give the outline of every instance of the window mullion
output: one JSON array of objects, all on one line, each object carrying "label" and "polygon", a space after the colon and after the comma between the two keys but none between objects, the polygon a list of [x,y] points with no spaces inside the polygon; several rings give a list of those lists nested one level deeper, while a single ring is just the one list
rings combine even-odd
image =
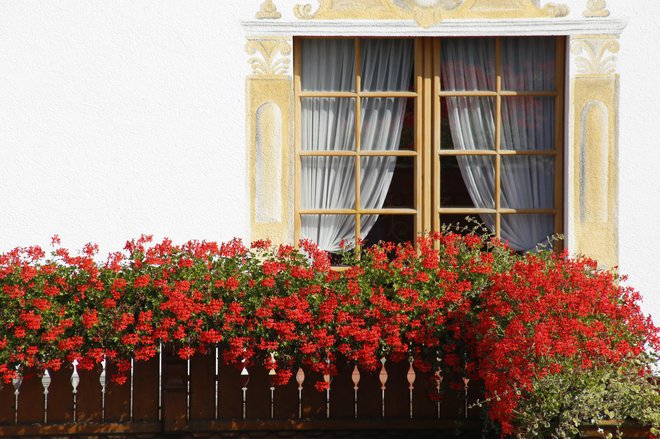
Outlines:
[{"label": "window mullion", "polygon": [[433,81],[434,85],[433,94],[433,135],[432,158],[433,162],[432,213],[433,217],[432,221],[433,227],[433,231],[440,231],[440,218],[439,214],[440,204],[440,186],[441,182],[440,175],[440,159],[439,154],[441,147],[441,104],[440,99],[441,85],[440,81],[441,57],[441,46],[440,39],[433,39]]},{"label": "window mullion", "polygon": [[501,207],[501,158],[500,154],[501,144],[501,131],[502,119],[501,115],[502,99],[501,93],[502,89],[502,80],[501,43],[501,39],[499,36],[496,40],[496,89],[497,95],[496,99],[495,124],[495,150],[496,154],[495,159],[495,204],[496,214],[495,231],[497,239],[501,239],[501,215],[500,211]]},{"label": "window mullion", "polygon": [[[557,94],[555,100],[555,151],[557,154],[555,158],[555,177],[554,185],[555,195],[554,206],[558,211],[555,215],[555,233],[562,233],[564,220],[564,187],[563,183],[564,179],[564,121],[565,65],[565,49],[566,39],[559,37],[556,43],[556,68]],[[564,243],[557,243],[557,250],[563,248]]]},{"label": "window mullion", "polygon": [[302,175],[302,158],[300,155],[302,140],[302,100],[300,96],[301,90],[301,57],[302,53],[300,41],[294,41],[294,86],[295,106],[294,110],[295,124],[295,131],[294,146],[295,150],[294,157],[295,178],[294,187],[295,206],[294,225],[294,241],[296,245],[299,241],[302,222],[300,212],[302,205],[301,183]]},{"label": "window mullion", "polygon": [[423,108],[423,91],[424,49],[425,39],[416,37],[414,45],[415,50],[414,57],[415,93],[416,93],[414,110],[415,130],[414,140],[416,156],[415,159],[415,186],[414,191],[416,215],[415,228],[415,235],[426,232],[428,225],[424,218],[428,209],[425,203],[423,187],[425,175],[424,177],[423,167],[426,160],[426,151],[423,146],[423,124],[422,120]]},{"label": "window mullion", "polygon": [[422,112],[421,123],[423,132],[421,146],[423,153],[423,158],[422,162],[423,166],[422,175],[423,175],[422,198],[423,228],[425,232],[431,230],[433,224],[432,219],[432,177],[433,173],[432,164],[432,147],[433,119],[432,120],[433,99],[433,41],[426,39],[423,45],[423,74],[422,83],[423,83],[421,100],[422,102]]},{"label": "window mullion", "polygon": [[361,69],[361,53],[360,38],[355,38],[355,67],[356,77],[355,88],[357,95],[355,99],[356,110],[355,113],[355,142],[356,154],[354,166],[355,166],[355,207],[356,211],[355,220],[355,225],[356,247],[358,247],[361,239],[361,215],[360,211],[361,207],[361,159],[360,155],[361,147],[361,81],[362,74]]}]

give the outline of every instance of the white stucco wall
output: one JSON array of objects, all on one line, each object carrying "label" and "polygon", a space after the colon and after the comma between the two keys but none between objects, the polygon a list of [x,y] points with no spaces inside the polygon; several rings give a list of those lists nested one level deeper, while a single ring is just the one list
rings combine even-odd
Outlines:
[{"label": "white stucco wall", "polygon": [[[50,236],[58,232],[66,246],[77,247],[91,240],[100,244],[103,252],[122,248],[126,239],[146,232],[180,242],[192,238],[218,240],[248,236],[248,207],[244,115],[245,41],[239,20],[253,18],[261,0],[0,0],[0,251],[27,244],[48,245]],[[660,102],[660,87],[656,85],[660,64],[660,3],[648,0],[608,0],[613,15],[631,18],[621,40],[621,51],[618,55],[621,78],[620,159],[621,167],[620,208],[621,270],[645,296],[645,307],[660,322],[660,274],[656,255],[660,240],[656,227],[660,212],[660,118],[656,110]],[[580,17],[587,0],[566,0],[574,17]],[[290,0],[275,0],[285,17],[290,16],[294,2]]]},{"label": "white stucco wall", "polygon": [[31,243],[46,243],[51,234],[60,233],[66,245],[79,246],[87,241],[97,241],[106,250],[122,248],[126,239],[146,232],[178,241],[196,238],[219,240],[246,235],[248,203],[246,194],[244,124],[244,40],[238,18],[246,3],[241,1],[127,0],[88,1],[82,0],[2,0],[0,10],[0,249]]}]

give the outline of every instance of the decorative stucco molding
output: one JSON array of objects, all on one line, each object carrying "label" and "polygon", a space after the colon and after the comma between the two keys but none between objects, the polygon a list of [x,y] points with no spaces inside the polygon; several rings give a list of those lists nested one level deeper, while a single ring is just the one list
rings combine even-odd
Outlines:
[{"label": "decorative stucco molding", "polygon": [[607,17],[611,14],[606,8],[606,0],[587,0],[587,9],[583,13],[584,17]]},{"label": "decorative stucco molding", "polygon": [[574,57],[574,64],[579,74],[611,74],[616,72],[616,55],[620,48],[618,40],[613,36],[605,36],[601,37],[591,37],[587,38],[579,37],[574,37],[571,42],[571,52]]},{"label": "decorative stucco molding", "polygon": [[280,107],[272,102],[265,102],[256,110],[255,147],[254,163],[255,169],[255,221],[260,224],[267,223],[278,223],[282,221],[282,142],[282,116]]},{"label": "decorative stucco molding", "polygon": [[276,5],[273,2],[273,0],[265,0],[261,5],[260,10],[257,12],[256,17],[258,19],[277,19],[281,18],[281,13],[277,9]]},{"label": "decorative stucco molding", "polygon": [[419,37],[457,37],[496,36],[507,35],[511,36],[604,35],[619,36],[627,26],[627,19],[609,17],[597,19],[583,18],[563,18],[559,19],[529,18],[525,19],[511,18],[494,20],[478,19],[444,20],[441,25],[425,28],[410,20],[257,20],[243,21],[242,25],[248,38],[306,36],[348,36]]},{"label": "decorative stucco molding", "polygon": [[429,27],[437,24],[446,19],[488,19],[565,17],[568,13],[568,6],[550,3],[541,8],[535,0],[319,0],[319,7],[315,12],[310,4],[299,4],[294,7],[294,14],[301,19],[315,19],[326,20],[349,19],[391,20],[413,20],[422,27]]},{"label": "decorative stucco molding", "polygon": [[292,191],[293,177],[293,133],[293,97],[292,78],[290,69],[292,62],[292,37],[260,37],[256,36],[248,38],[245,48],[251,73],[246,78],[246,108],[248,164],[251,214],[251,238],[256,239],[269,239],[276,243],[286,243],[292,241],[293,201],[289,195]]},{"label": "decorative stucco molding", "polygon": [[586,102],[581,112],[580,123],[579,155],[580,159],[579,174],[579,222],[584,223],[590,223],[606,224],[610,216],[608,194],[609,173],[611,160],[608,141],[610,136],[609,129],[609,108],[600,100],[593,99]]},{"label": "decorative stucco molding", "polygon": [[569,144],[572,176],[568,194],[570,223],[569,232],[571,253],[587,255],[597,260],[604,266],[611,268],[618,265],[619,232],[618,227],[618,153],[619,81],[614,54],[619,51],[619,43],[614,35],[576,35],[571,37],[570,64],[572,73],[569,104],[571,117],[570,126],[572,140]]},{"label": "decorative stucco molding", "polygon": [[284,76],[288,75],[291,62],[289,55],[292,53],[292,47],[290,42],[286,39],[270,37],[266,38],[250,39],[246,44],[245,49],[248,54],[254,56],[248,59],[252,69],[252,74],[258,76]]}]

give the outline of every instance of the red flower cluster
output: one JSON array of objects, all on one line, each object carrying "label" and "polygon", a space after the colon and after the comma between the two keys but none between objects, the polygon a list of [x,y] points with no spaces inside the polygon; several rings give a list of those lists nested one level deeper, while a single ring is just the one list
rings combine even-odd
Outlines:
[{"label": "red flower cluster", "polygon": [[416,244],[382,244],[343,255],[343,270],[332,270],[329,256],[310,242],[274,248],[264,240],[245,247],[239,239],[220,244],[192,241],[178,247],[168,240],[153,245],[149,236],[128,242],[123,253],[112,253],[103,264],[96,261],[97,246],[87,244],[79,256],[57,247],[49,260],[38,247],[16,249],[0,256],[0,368],[0,373],[6,382],[16,375],[17,366],[57,370],[64,362],[79,361],[79,369],[91,368],[105,358],[115,363],[121,375],[114,377],[116,382],[125,382],[125,374],[130,368],[130,359],[145,361],[156,356],[161,343],[170,345],[184,359],[220,346],[226,363],[239,365],[262,364],[278,373],[273,381],[282,385],[290,379],[294,367],[302,364],[324,374],[334,374],[338,356],[372,371],[383,357],[395,361],[413,357],[417,371],[431,374],[450,369],[457,378],[481,379],[487,395],[495,397],[489,416],[511,433],[516,405],[538,378],[574,365],[588,369],[602,362],[619,363],[641,353],[647,343],[658,347],[658,330],[639,312],[639,294],[621,286],[615,274],[596,270],[594,262],[553,254],[519,256],[497,241],[470,234],[443,233],[419,238]]},{"label": "red flower cluster", "polygon": [[596,262],[588,259],[571,259],[565,254],[546,254],[540,256],[531,254],[514,263],[510,270],[492,276],[491,285],[484,291],[480,312],[475,313],[472,337],[476,340],[473,350],[487,394],[492,400],[489,415],[502,426],[503,434],[514,433],[516,404],[532,392],[534,383],[550,374],[560,373],[564,370],[591,369],[607,364],[623,364],[642,354],[646,348],[657,350],[660,346],[659,330],[641,312],[639,307],[640,295],[630,288],[621,286],[618,277],[612,272],[598,270]]}]

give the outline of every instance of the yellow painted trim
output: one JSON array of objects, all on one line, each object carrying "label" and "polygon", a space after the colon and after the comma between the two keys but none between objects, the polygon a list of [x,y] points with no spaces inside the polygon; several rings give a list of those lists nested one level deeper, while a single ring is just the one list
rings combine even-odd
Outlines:
[{"label": "yellow painted trim", "polygon": [[440,0],[436,1],[422,0],[402,0],[398,2],[394,0],[320,0],[318,9],[314,12],[311,4],[299,4],[294,7],[294,14],[301,19],[316,19],[327,20],[350,19],[393,20],[403,20],[414,19],[420,26],[427,27],[437,24],[446,19],[487,19],[563,17],[568,15],[568,6],[549,3],[541,8],[532,0]]},{"label": "yellow painted trim", "polygon": [[618,193],[619,167],[618,158],[619,78],[616,72],[616,54],[619,50],[618,37],[611,35],[578,35],[571,37],[570,53],[576,73],[571,81],[571,94],[569,103],[572,117],[572,166],[571,193],[567,194],[573,205],[571,221],[571,251],[575,254],[580,254],[596,259],[602,266],[612,268],[618,265],[619,234],[618,227]]},{"label": "yellow painted trim", "polygon": [[574,120],[573,167],[573,190],[574,220],[573,252],[595,258],[601,265],[612,268],[618,265],[618,171],[618,101],[619,79],[617,74],[606,75],[578,75],[572,82],[573,95],[572,101]]},{"label": "yellow painted trim", "polygon": [[[294,117],[292,80],[289,75],[292,46],[288,38],[251,38],[246,45],[246,51],[251,57],[248,61],[252,69],[252,74],[246,78],[246,107],[248,162],[250,205],[250,235],[252,239],[269,239],[276,243],[290,243],[293,238],[293,201],[292,197],[293,155],[293,136],[292,125]],[[278,195],[272,200],[273,193]]]}]

